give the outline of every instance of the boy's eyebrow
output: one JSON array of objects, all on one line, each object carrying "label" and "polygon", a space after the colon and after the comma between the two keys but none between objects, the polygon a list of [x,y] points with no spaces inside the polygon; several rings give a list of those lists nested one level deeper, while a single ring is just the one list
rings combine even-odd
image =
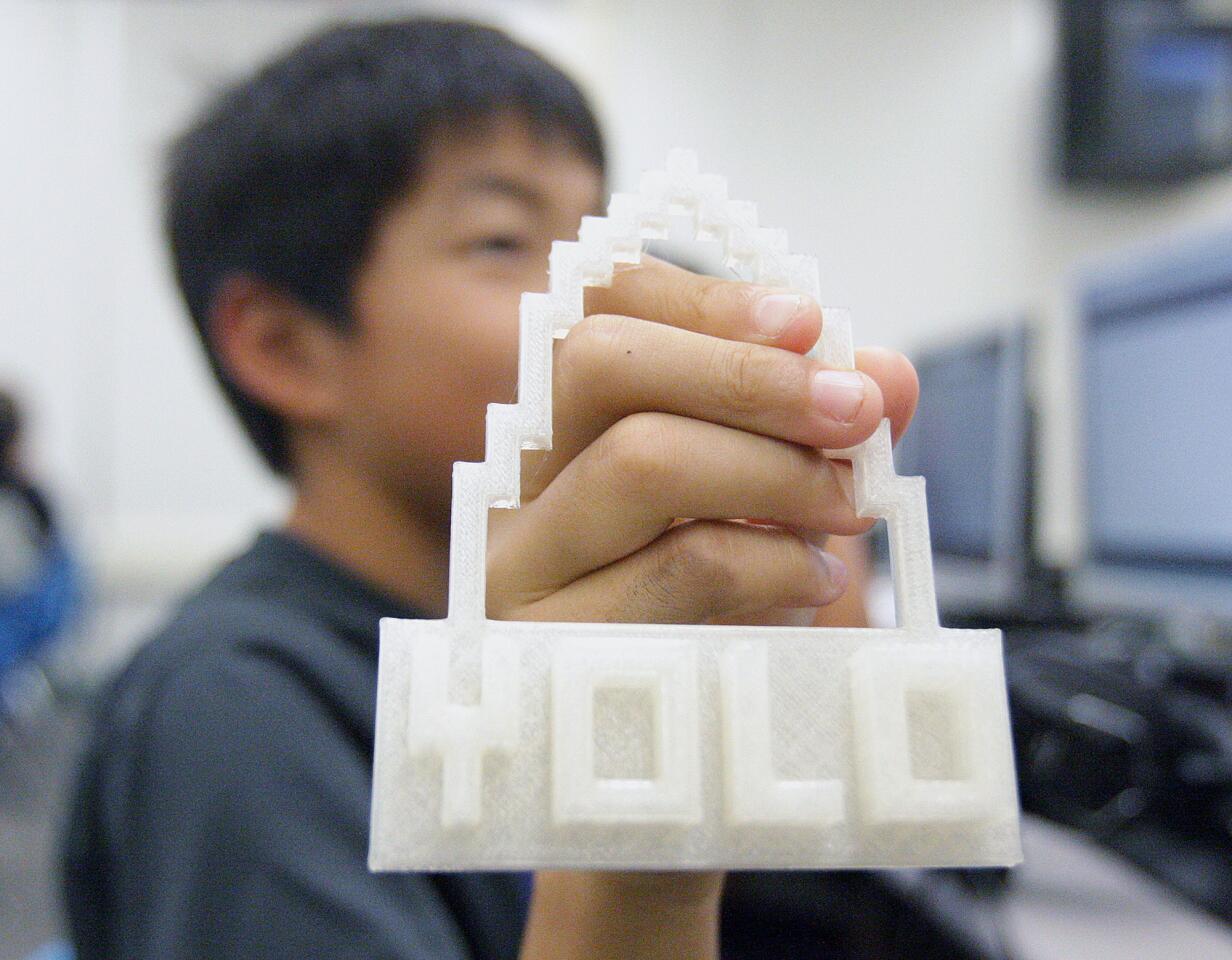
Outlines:
[{"label": "boy's eyebrow", "polygon": [[533,186],[513,178],[496,174],[474,176],[464,181],[459,190],[459,194],[491,194],[510,198],[537,211],[545,209],[549,204],[545,195]]}]

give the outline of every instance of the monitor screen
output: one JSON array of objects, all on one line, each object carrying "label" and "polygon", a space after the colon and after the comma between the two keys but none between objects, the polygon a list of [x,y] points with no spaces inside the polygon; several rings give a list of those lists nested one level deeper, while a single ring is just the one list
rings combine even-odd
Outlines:
[{"label": "monitor screen", "polygon": [[1023,333],[1017,329],[922,353],[915,361],[920,381],[920,401],[912,426],[904,438],[899,473],[922,475],[925,479],[933,553],[989,561],[1024,551],[1026,479],[1025,389]]},{"label": "monitor screen", "polygon": [[920,399],[915,418],[895,451],[895,465],[900,476],[924,476],[937,596],[942,616],[1018,612],[1033,601],[1028,578],[1031,566],[1029,527],[1030,457],[1029,405],[1026,386],[1027,324],[1020,323],[915,355],[914,359],[920,380]]},{"label": "monitor screen", "polygon": [[1232,164],[1232,22],[1225,13],[1202,16],[1194,4],[1168,0],[1065,0],[1060,4],[1061,70],[1059,89],[1062,173],[1073,183],[1161,183],[1178,181]]},{"label": "monitor screen", "polygon": [[987,468],[996,461],[999,358],[995,343],[920,358],[917,367],[921,384],[920,401],[914,424],[916,468],[925,479],[932,539],[934,550],[982,558],[991,556],[995,518],[993,472]]},{"label": "monitor screen", "polygon": [[1088,294],[1083,325],[1085,414],[1084,446],[1089,558],[1103,564],[1208,576],[1232,574],[1232,237],[1192,254],[1192,259],[1149,265],[1139,277],[1123,277]]}]

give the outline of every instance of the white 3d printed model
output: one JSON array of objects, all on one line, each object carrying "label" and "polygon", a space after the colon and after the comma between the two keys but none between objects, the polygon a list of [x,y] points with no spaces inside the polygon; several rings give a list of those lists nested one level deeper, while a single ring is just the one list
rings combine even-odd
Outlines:
[{"label": "white 3d printed model", "polygon": [[[923,479],[895,476],[887,421],[856,449],[826,453],[852,460],[858,512],[887,519],[896,599],[896,629],[855,629],[505,622],[485,618],[485,569],[488,509],[519,506],[521,450],[551,446],[552,342],[583,318],[583,286],[610,284],[614,265],[638,263],[644,240],[666,237],[675,217],[688,216],[696,240],[721,241],[728,269],[744,280],[819,294],[816,261],[789,253],[784,232],[759,227],[753,205],[729,200],[723,178],[699,174],[692,152],[672,151],[665,170],[644,175],[638,194],[614,194],[606,217],[583,218],[578,241],[552,245],[549,293],[522,296],[518,403],[488,406],[485,463],[455,463],[447,620],[382,620],[370,861],[372,869],[459,870],[552,867],[832,867],[1012,864],[1020,859],[1017,803],[999,632],[941,629],[937,618]],[[824,309],[824,334],[812,355],[838,368],[854,366],[849,319],[842,310]]]}]

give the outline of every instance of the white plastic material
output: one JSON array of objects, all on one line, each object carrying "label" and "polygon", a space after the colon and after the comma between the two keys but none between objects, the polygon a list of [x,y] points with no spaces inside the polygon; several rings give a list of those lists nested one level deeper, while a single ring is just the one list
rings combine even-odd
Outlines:
[{"label": "white plastic material", "polygon": [[[819,295],[816,262],[788,251],[784,232],[759,227],[753,205],[727,199],[724,179],[699,173],[692,152],[672,151],[665,170],[644,175],[638,194],[614,194],[606,217],[584,217],[577,241],[552,245],[549,293],[522,296],[518,403],[488,407],[486,461],[455,464],[448,618],[434,621],[382,620],[370,865],[385,870],[575,867],[830,867],[1012,864],[1021,857],[1000,633],[939,628],[922,479],[895,476],[887,421],[858,448],[826,453],[853,461],[857,510],[888,521],[898,626],[890,630],[505,622],[485,618],[487,510],[520,503],[520,451],[551,446],[551,344],[581,319],[583,286],[610,284],[614,265],[638,262],[644,240],[666,237],[674,218],[688,217],[696,239],[720,241],[728,267],[742,279]],[[854,364],[849,318],[843,310],[826,308],[817,358],[843,368]]]}]

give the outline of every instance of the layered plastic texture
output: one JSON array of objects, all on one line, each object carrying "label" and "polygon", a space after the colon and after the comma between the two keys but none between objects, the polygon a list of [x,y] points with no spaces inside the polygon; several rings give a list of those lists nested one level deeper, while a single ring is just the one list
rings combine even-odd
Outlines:
[{"label": "layered plastic texture", "polygon": [[[853,463],[857,510],[887,521],[898,619],[894,630],[506,622],[487,619],[484,600],[488,510],[519,506],[521,450],[552,445],[552,342],[583,318],[583,287],[610,284],[615,265],[638,263],[645,240],[664,238],[683,216],[697,240],[721,242],[726,265],[737,278],[820,296],[816,261],[789,252],[784,232],[758,226],[754,205],[729,199],[723,178],[699,173],[691,151],[669,153],[666,170],[645,174],[638,193],[613,195],[606,217],[584,217],[577,241],[553,244],[548,293],[522,296],[518,403],[488,406],[485,462],[454,464],[448,618],[440,621],[382,620],[370,865],[379,870],[459,870],[523,868],[824,867],[1006,865],[1020,860],[1017,802],[999,632],[944,630],[938,625],[923,479],[895,475],[887,421],[858,448],[826,453]],[[824,308],[824,333],[812,355],[836,367],[854,366],[850,321],[844,310]]]}]

